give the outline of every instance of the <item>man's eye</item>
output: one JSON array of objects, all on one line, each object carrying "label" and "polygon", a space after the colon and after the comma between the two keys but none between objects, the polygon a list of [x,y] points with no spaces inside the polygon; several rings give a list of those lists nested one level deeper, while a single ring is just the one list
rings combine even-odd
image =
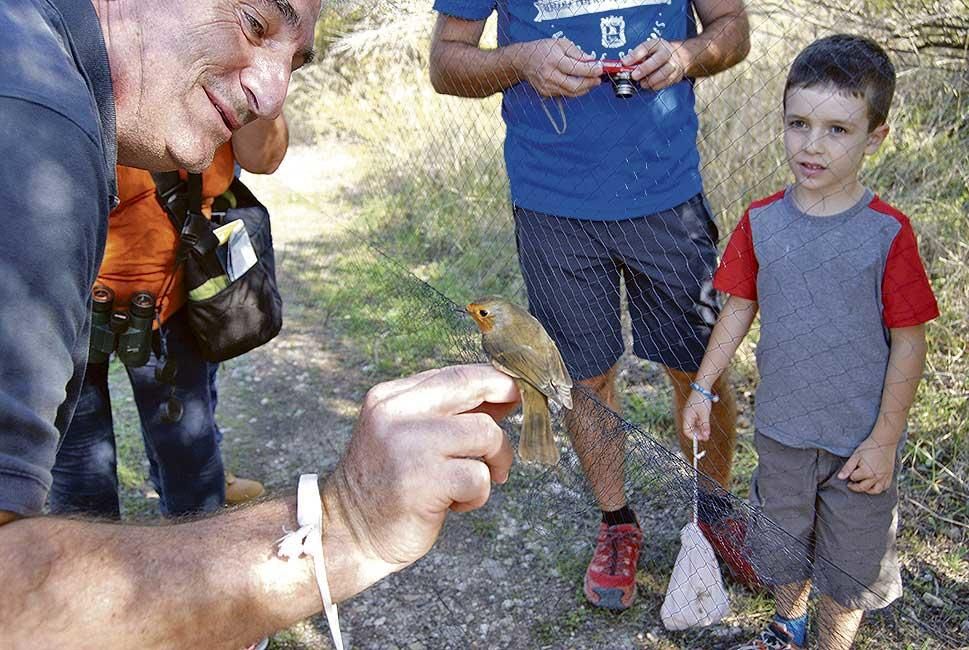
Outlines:
[{"label": "man's eye", "polygon": [[261,22],[254,16],[248,12],[244,12],[245,18],[249,25],[249,27],[253,34],[258,38],[262,38],[265,33],[265,28]]}]

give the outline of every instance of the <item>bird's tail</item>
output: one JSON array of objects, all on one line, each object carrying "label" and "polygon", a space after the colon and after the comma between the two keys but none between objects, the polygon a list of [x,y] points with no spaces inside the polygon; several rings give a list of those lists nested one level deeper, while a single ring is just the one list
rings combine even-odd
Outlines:
[{"label": "bird's tail", "polygon": [[519,444],[519,455],[523,461],[530,461],[537,462],[547,465],[556,465],[559,460],[559,452],[552,432],[547,397],[531,385],[523,381],[518,382],[522,400],[523,415],[522,432]]}]

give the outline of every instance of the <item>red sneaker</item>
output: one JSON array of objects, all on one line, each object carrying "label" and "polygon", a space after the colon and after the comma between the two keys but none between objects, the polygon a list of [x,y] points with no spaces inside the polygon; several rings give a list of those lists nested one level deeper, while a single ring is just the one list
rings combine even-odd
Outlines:
[{"label": "red sneaker", "polygon": [[733,580],[754,591],[763,590],[763,584],[760,580],[744,549],[746,533],[746,523],[733,518],[726,518],[713,526],[701,520],[697,524],[720,559],[724,562]]},{"label": "red sneaker", "polygon": [[763,585],[751,560],[749,551],[746,547],[747,524],[749,516],[745,517],[735,504],[735,499],[710,480],[705,479],[710,485],[702,485],[699,495],[697,524],[721,561],[725,564],[733,580],[754,591],[762,589]]},{"label": "red sneaker", "polygon": [[603,521],[600,525],[595,552],[584,578],[584,592],[587,598],[593,605],[612,610],[624,610],[631,606],[636,594],[635,580],[637,564],[643,538],[640,528],[635,524],[626,524],[607,526]]}]

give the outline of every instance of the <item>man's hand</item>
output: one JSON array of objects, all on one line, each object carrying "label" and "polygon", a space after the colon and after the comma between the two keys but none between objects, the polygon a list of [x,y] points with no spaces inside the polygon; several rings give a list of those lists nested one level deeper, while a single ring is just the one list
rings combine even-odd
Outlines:
[{"label": "man's hand", "polygon": [[347,527],[362,555],[363,571],[370,582],[412,564],[430,549],[440,530],[448,510],[466,511],[481,507],[489,498],[491,482],[505,483],[513,458],[511,445],[496,421],[510,412],[520,398],[513,380],[488,365],[469,365],[435,370],[375,386],[368,392],[347,453],[322,490],[328,518],[336,518]]},{"label": "man's hand", "polygon": [[897,444],[886,444],[870,437],[862,442],[845,464],[838,474],[838,479],[848,480],[848,488],[853,491],[875,495],[884,492],[891,484],[893,480],[897,448]]},{"label": "man's hand", "polygon": [[691,391],[682,414],[682,423],[684,436],[688,438],[696,437],[700,441],[709,440],[711,433],[710,423],[712,407],[710,400],[695,391]]},{"label": "man's hand", "polygon": [[562,38],[549,38],[519,44],[514,64],[519,71],[519,76],[530,83],[540,95],[548,97],[564,96],[575,97],[584,95],[601,83],[602,67],[591,55],[585,53],[569,40]]},{"label": "man's hand", "polygon": [[659,38],[645,41],[629,52],[622,59],[623,64],[629,66],[636,66],[631,76],[634,80],[639,81],[642,88],[656,91],[674,85],[683,79],[689,66],[689,53],[687,49],[682,47],[680,43]]}]

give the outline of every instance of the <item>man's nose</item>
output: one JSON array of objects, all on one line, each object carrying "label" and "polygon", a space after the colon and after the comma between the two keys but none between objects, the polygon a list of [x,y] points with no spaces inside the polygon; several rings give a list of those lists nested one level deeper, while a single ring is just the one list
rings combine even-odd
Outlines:
[{"label": "man's nose", "polygon": [[246,92],[250,113],[257,117],[273,119],[280,114],[288,91],[288,86],[291,75],[290,60],[268,54],[257,59],[241,72],[241,83]]}]

